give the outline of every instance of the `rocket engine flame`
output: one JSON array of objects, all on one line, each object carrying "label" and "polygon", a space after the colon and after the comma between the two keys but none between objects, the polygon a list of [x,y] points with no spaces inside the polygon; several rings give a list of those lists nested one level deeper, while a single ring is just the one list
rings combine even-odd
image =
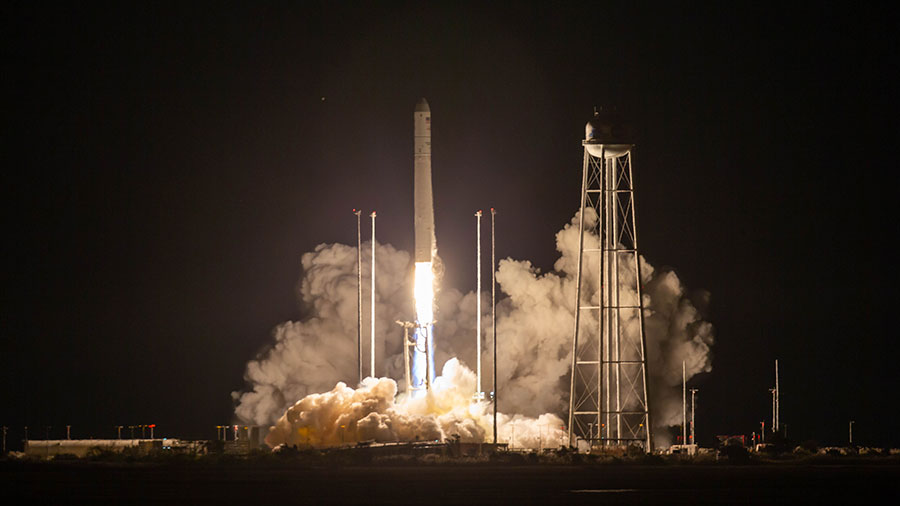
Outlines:
[{"label": "rocket engine flame", "polygon": [[429,324],[433,321],[434,285],[434,275],[432,267],[432,262],[416,262],[415,268],[414,294],[416,313],[416,319],[419,324]]},{"label": "rocket engine flame", "polygon": [[434,275],[432,262],[415,262],[414,293],[417,329],[415,335],[415,345],[410,373],[413,390],[410,394],[414,397],[421,397],[429,387],[430,383],[434,381],[434,353],[433,332],[434,310]]}]

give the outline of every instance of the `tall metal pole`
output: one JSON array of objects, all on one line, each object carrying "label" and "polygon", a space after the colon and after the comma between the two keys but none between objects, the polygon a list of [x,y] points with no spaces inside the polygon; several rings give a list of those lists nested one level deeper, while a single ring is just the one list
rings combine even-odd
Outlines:
[{"label": "tall metal pole", "polygon": [[778,365],[778,361],[776,358],[775,363],[775,418],[773,430],[778,433],[780,426],[780,422],[779,418],[780,410],[779,400],[780,395],[779,384]]},{"label": "tall metal pole", "polygon": [[697,388],[690,389],[691,393],[691,420],[690,424],[691,428],[691,433],[690,438],[691,444],[696,444],[695,435],[695,395],[698,390]]},{"label": "tall metal pole", "polygon": [[852,431],[853,425],[856,422],[851,420],[849,423],[849,445],[852,446],[853,444],[853,435]]},{"label": "tall metal pole", "polygon": [[376,212],[372,211],[371,216],[372,232],[371,272],[371,319],[370,358],[370,376],[374,378],[375,376],[375,247],[376,243],[375,234],[375,224]]},{"label": "tall metal pole", "polygon": [[477,284],[476,295],[476,356],[477,372],[476,399],[479,399],[483,391],[482,386],[481,349],[481,275],[481,223],[482,211],[480,210],[475,213],[476,221],[476,243]]},{"label": "tall metal pole", "polygon": [[683,361],[683,433],[682,444],[687,444],[687,430],[686,403],[686,368],[685,361]]},{"label": "tall metal pole", "polygon": [[493,381],[492,385],[493,399],[493,442],[497,444],[497,419],[498,403],[497,380],[497,345],[496,322],[496,299],[495,295],[496,281],[495,241],[495,218],[496,212],[494,208],[491,208],[491,255],[492,287],[491,291],[492,301],[492,331],[493,353]]},{"label": "tall metal pole", "polygon": [[[612,444],[611,402],[613,370],[612,355],[613,330],[612,323],[612,316],[614,311],[612,286],[618,284],[618,273],[612,269],[611,250],[610,242],[613,236],[611,229],[612,220],[610,202],[611,192],[609,186],[612,178],[610,164],[606,161],[605,148],[601,146],[601,164],[603,168],[601,178],[602,199],[601,212],[601,218],[603,225],[603,231],[600,235],[601,245],[601,272],[601,285],[606,288],[600,298],[602,302],[605,296],[605,305],[601,302],[600,333],[602,334],[605,320],[606,338],[601,341],[598,359],[602,364],[604,352],[606,360],[605,382],[598,378],[598,392],[603,393],[603,385],[606,385],[605,394],[606,419],[605,423],[607,438]],[[619,443],[619,433],[615,433],[615,444]],[[604,273],[608,282],[604,286],[603,279]],[[620,384],[615,384],[617,394]],[[616,417],[618,421],[619,414],[617,409]]]},{"label": "tall metal pole", "polygon": [[776,394],[777,390],[774,388],[768,389],[772,395],[772,416],[771,429],[773,433],[777,430],[775,428],[776,424]]},{"label": "tall metal pole", "polygon": [[362,351],[361,339],[362,317],[362,298],[361,275],[361,210],[355,209],[353,211],[357,218],[357,226],[358,246],[357,250],[358,256],[357,268],[358,280],[358,343],[357,351],[358,359],[358,382],[361,383],[363,378]]},{"label": "tall metal pole", "polygon": [[[609,353],[610,347],[609,342],[610,336],[608,326],[611,302],[608,287],[608,283],[610,279],[609,264],[607,256],[607,238],[605,234],[609,234],[607,202],[605,198],[606,192],[607,177],[605,165],[605,148],[601,147],[601,156],[599,164],[603,167],[598,174],[601,196],[598,202],[599,210],[598,219],[602,229],[598,232],[599,250],[598,287],[599,293],[598,299],[597,354],[597,399],[596,403],[597,415],[596,421],[597,439],[603,445],[605,428],[605,443],[609,445],[613,444],[609,410],[610,374]],[[603,423],[603,401],[605,395],[606,401],[606,419]],[[593,445],[593,432],[589,431],[592,445]]]},{"label": "tall metal pole", "polygon": [[616,421],[616,437],[618,444],[622,444],[622,433],[621,424],[622,420],[621,381],[620,324],[620,313],[621,309],[619,289],[618,251],[619,247],[619,221],[618,198],[619,163],[617,158],[608,160],[609,174],[606,184],[608,191],[608,210],[611,226],[607,233],[612,232],[609,245],[611,257],[610,265],[611,273],[615,273],[615,277],[610,276],[610,296],[614,295],[614,305],[615,309],[610,311],[609,322],[615,362],[615,378],[616,390],[615,399]]},{"label": "tall metal pole", "polygon": [[4,426],[2,428],[3,441],[2,450],[2,454],[6,454],[6,443],[7,433],[8,427]]}]

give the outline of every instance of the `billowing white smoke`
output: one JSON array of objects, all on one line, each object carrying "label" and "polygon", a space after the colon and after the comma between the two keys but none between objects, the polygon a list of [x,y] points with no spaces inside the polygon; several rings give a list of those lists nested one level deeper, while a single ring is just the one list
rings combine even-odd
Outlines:
[{"label": "billowing white smoke", "polygon": [[[491,421],[490,406],[485,402],[471,403],[476,381],[474,373],[454,358],[448,361],[427,396],[413,399],[404,394],[398,397],[397,383],[391,378],[366,378],[358,388],[353,389],[340,382],[329,392],[308,395],[289,408],[277,421],[265,440],[272,447],[282,444],[318,447],[324,447],[359,441],[375,441],[379,442],[444,440],[458,436],[462,442],[482,442],[490,439]],[[539,445],[557,447],[563,440],[562,421],[554,415],[545,415],[538,419],[518,416],[514,420],[506,416],[498,417],[498,438],[515,446],[535,447]]]},{"label": "billowing white smoke", "polygon": [[[357,376],[357,248],[339,244],[322,245],[303,255],[301,260],[304,274],[299,286],[302,303],[312,314],[302,321],[288,321],[277,326],[273,331],[274,343],[257,358],[248,363],[245,377],[253,390],[231,393],[238,402],[235,413],[242,422],[264,425],[272,423],[288,406],[308,394],[329,390],[339,381],[355,384]],[[378,244],[376,253],[377,291],[376,336],[386,336],[388,342],[376,341],[376,355],[380,369],[375,373],[399,378],[402,374],[402,360],[398,363],[400,342],[399,329],[394,322],[399,319],[408,320],[412,311],[409,254],[387,245]],[[364,289],[369,290],[370,247],[364,247]],[[363,363],[364,373],[368,374],[368,336],[364,335]],[[392,360],[384,361],[386,347],[395,344]]]},{"label": "billowing white smoke", "polygon": [[[232,393],[237,402],[236,415],[242,422],[269,425],[281,417],[306,411],[296,406],[284,412],[293,402],[311,407],[325,405],[375,406],[376,416],[359,426],[369,413],[348,414],[348,420],[357,420],[354,431],[363,439],[377,431],[379,440],[403,439],[396,428],[369,428],[375,420],[402,420],[395,423],[402,428],[410,416],[436,416],[432,412],[413,409],[402,402],[394,407],[374,401],[397,391],[396,383],[390,380],[366,380],[357,391],[335,382],[357,383],[356,350],[356,248],[340,244],[322,245],[302,257],[304,275],[300,287],[301,299],[311,314],[305,321],[281,323],[274,331],[275,344],[248,364],[245,376],[252,390]],[[556,248],[561,253],[553,272],[542,274],[527,261],[501,260],[496,278],[505,297],[497,303],[498,379],[501,412],[527,417],[555,413],[541,422],[508,423],[505,415],[498,424],[500,442],[508,441],[515,431],[515,445],[536,447],[547,436],[546,429],[561,422],[557,415],[566,417],[578,238],[577,216],[556,235]],[[688,297],[674,272],[656,270],[642,258],[646,334],[654,426],[663,427],[681,423],[681,362],[686,361],[688,377],[711,370],[712,329]],[[379,243],[377,254],[376,300],[377,376],[403,379],[402,329],[393,322],[413,319],[412,270],[409,254]],[[436,366],[456,357],[474,365],[475,294],[446,288],[436,293]],[[460,434],[464,439],[479,433],[473,430],[463,435],[451,421],[448,429],[437,422],[430,433],[422,430],[420,436]],[[596,299],[598,290],[588,262],[583,289],[585,300]],[[491,378],[490,338],[483,342],[483,377]],[[363,290],[369,291],[367,253],[370,248],[363,247]],[[340,435],[332,425],[331,436],[322,436],[322,441],[339,442]],[[484,335],[490,336],[490,314],[483,316]],[[597,216],[590,209],[584,216],[589,225]],[[368,399],[364,404],[346,401],[355,397]],[[368,339],[364,339],[363,358],[368,357]],[[585,234],[586,243],[597,242],[596,236]],[[306,395],[329,391],[324,398]],[[487,293],[482,307],[490,307]]]}]

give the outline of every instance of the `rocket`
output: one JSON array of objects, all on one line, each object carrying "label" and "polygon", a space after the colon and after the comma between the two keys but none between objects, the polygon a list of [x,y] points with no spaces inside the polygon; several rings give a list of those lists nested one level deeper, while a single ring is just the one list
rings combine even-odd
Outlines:
[{"label": "rocket", "polygon": [[414,112],[414,224],[415,246],[414,256],[415,264],[416,331],[414,338],[415,344],[410,374],[411,380],[412,396],[417,397],[425,394],[434,378],[434,340],[433,323],[434,317],[433,306],[434,288],[433,263],[436,247],[431,170],[431,112],[427,101],[423,98],[417,102]]},{"label": "rocket", "polygon": [[429,105],[425,98],[421,98],[416,105],[414,113],[414,196],[415,262],[432,262],[434,253],[436,249],[431,169],[431,114]]}]

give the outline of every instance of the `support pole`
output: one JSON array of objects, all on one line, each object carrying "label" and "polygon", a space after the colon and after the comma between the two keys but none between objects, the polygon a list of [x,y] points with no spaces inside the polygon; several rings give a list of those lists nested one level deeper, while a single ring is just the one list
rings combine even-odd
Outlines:
[{"label": "support pole", "polygon": [[691,433],[690,438],[691,444],[696,444],[695,435],[695,395],[698,390],[697,388],[690,389],[691,393],[691,423],[690,421]]},{"label": "support pole", "polygon": [[777,390],[774,388],[768,389],[772,395],[772,414],[771,429],[774,434],[776,430],[775,428],[776,420],[776,396]]},{"label": "support pole", "polygon": [[481,223],[482,211],[480,210],[475,213],[476,221],[476,265],[477,277],[476,300],[476,359],[477,379],[475,397],[476,400],[480,400],[483,392],[482,383],[481,350],[481,329],[481,252]]},{"label": "support pole", "polygon": [[497,345],[496,322],[496,296],[495,292],[496,284],[495,238],[495,218],[496,212],[494,208],[491,208],[491,261],[492,265],[491,269],[492,273],[492,330],[493,352],[493,381],[492,385],[493,397],[493,442],[497,444],[497,419],[498,403],[497,380]]},{"label": "support pole", "polygon": [[779,417],[780,413],[780,398],[779,380],[778,369],[778,361],[776,358],[775,363],[775,418],[773,431],[778,432],[780,429],[780,421]]},{"label": "support pole", "polygon": [[621,306],[619,290],[620,282],[618,263],[619,235],[619,196],[618,192],[619,180],[619,163],[618,158],[613,158],[608,161],[609,167],[608,179],[605,184],[608,192],[608,212],[611,226],[607,233],[611,232],[609,245],[610,251],[610,269],[611,275],[608,283],[613,301],[610,305],[616,309],[611,308],[609,321],[610,335],[615,364],[615,379],[616,391],[615,395],[616,427],[616,438],[618,446],[622,444],[622,411],[621,360],[622,360],[620,347],[621,341],[620,328]]},{"label": "support pole", "polygon": [[362,351],[361,339],[362,319],[362,298],[361,275],[361,210],[355,209],[353,211],[357,218],[357,230],[358,246],[357,250],[358,256],[357,260],[358,288],[358,329],[357,338],[358,378],[358,382],[361,383],[363,378]]},{"label": "support pole", "polygon": [[396,323],[404,328],[404,334],[402,350],[404,358],[404,372],[407,396],[411,398],[413,390],[410,367],[409,348],[415,346],[415,344],[410,342],[409,335],[409,328],[420,328],[413,322],[396,321]]},{"label": "support pole", "polygon": [[685,361],[683,361],[683,433],[682,444],[685,445],[687,444],[687,428],[686,405],[686,368]]},{"label": "support pole", "polygon": [[375,251],[376,247],[375,230],[375,224],[376,212],[372,211],[371,216],[372,232],[371,272],[371,321],[370,328],[371,332],[370,343],[370,376],[375,378]]},{"label": "support pole", "polygon": [[849,423],[849,445],[853,447],[853,432],[852,434],[853,424],[856,422],[852,420]]}]

